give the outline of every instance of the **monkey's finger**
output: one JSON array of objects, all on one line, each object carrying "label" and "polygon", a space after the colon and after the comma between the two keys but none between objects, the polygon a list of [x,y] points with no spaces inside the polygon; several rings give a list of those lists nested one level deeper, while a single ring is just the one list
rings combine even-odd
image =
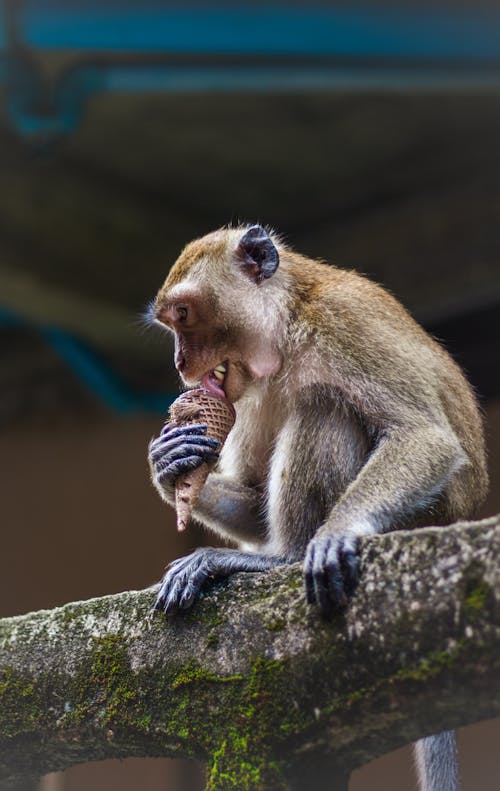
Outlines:
[{"label": "monkey's finger", "polygon": [[151,445],[150,450],[152,454],[156,454],[160,449],[169,450],[183,444],[195,444],[197,443],[210,445],[217,448],[221,443],[218,439],[202,434],[192,433],[186,434],[182,433],[175,436],[176,437],[164,436],[158,437]]},{"label": "monkey's finger", "polygon": [[353,593],[358,583],[359,571],[359,558],[354,552],[346,552],[343,556],[342,563],[342,567],[344,575],[344,586],[347,596],[350,597]]},{"label": "monkey's finger", "polygon": [[214,438],[208,436],[204,433],[192,430],[185,431],[183,427],[175,430],[175,433],[169,434],[162,434],[152,440],[148,449],[150,453],[156,452],[159,447],[173,447],[177,444],[185,442],[195,441],[200,441],[202,442],[208,439],[214,440]]},{"label": "monkey's finger", "polygon": [[178,607],[178,600],[185,586],[189,567],[197,564],[196,557],[196,553],[191,553],[190,555],[179,558],[169,565],[163,577],[154,607],[155,610],[159,610],[164,612],[168,615],[174,615]]},{"label": "monkey's finger", "polygon": [[328,615],[332,609],[328,584],[328,577],[324,568],[321,568],[316,571],[314,575],[314,589],[315,601],[320,610],[323,615]]},{"label": "monkey's finger", "polygon": [[196,423],[179,426],[175,423],[168,422],[163,427],[160,433],[160,437],[174,437],[184,433],[205,434],[207,430],[207,424],[202,423],[198,424]]},{"label": "monkey's finger", "polygon": [[170,593],[166,598],[163,605],[163,611],[165,615],[169,619],[176,615],[179,609],[178,604],[174,596],[173,599]]},{"label": "monkey's finger", "polygon": [[163,612],[163,601],[164,601],[162,596],[158,595],[153,606],[153,611]]},{"label": "monkey's finger", "polygon": [[162,588],[160,588],[160,590],[157,595],[153,606],[153,610],[156,611],[160,611],[163,609],[162,606]]},{"label": "monkey's finger", "polygon": [[218,445],[220,445],[217,440],[210,440],[207,438],[201,440],[197,437],[180,440],[174,440],[163,447],[159,447],[155,452],[150,455],[150,460],[153,465],[163,462],[163,466],[188,456],[200,455],[203,459],[204,455],[212,456],[216,454],[218,458]]},{"label": "monkey's finger", "polygon": [[197,552],[193,552],[193,553],[175,560],[168,566],[167,575],[177,575],[183,571],[187,570],[190,566],[197,562]]},{"label": "monkey's finger", "polygon": [[165,455],[177,450],[177,448],[192,444],[199,444],[216,448],[221,444],[217,439],[203,435],[195,434],[182,434],[175,437],[159,437],[151,442],[148,448],[148,458],[153,462]]},{"label": "monkey's finger", "polygon": [[204,454],[204,457],[198,455],[194,456],[189,456],[175,461],[155,471],[155,481],[159,484],[172,481],[178,477],[197,468],[206,461],[216,461],[219,455],[215,453],[211,456]]},{"label": "monkey's finger", "polygon": [[191,562],[192,558],[192,552],[190,555],[184,556],[176,559],[169,564],[167,573],[172,574],[173,572],[177,572],[182,568],[186,566]]},{"label": "monkey's finger", "polygon": [[204,565],[201,565],[189,578],[179,602],[179,607],[182,609],[188,609],[194,602],[196,598],[207,579],[209,575]]},{"label": "monkey's finger", "polygon": [[159,484],[172,481],[181,474],[197,468],[203,462],[200,456],[188,456],[183,459],[164,465],[160,463],[156,465],[154,473],[155,481]]},{"label": "monkey's finger", "polygon": [[314,542],[311,542],[308,547],[304,564],[304,581],[307,603],[313,605],[316,601],[314,587],[314,583],[313,570],[314,564],[315,546]]},{"label": "monkey's finger", "polygon": [[347,598],[342,570],[342,539],[332,538],[327,553],[325,565],[330,607],[330,611],[343,608],[347,602]]},{"label": "monkey's finger", "polygon": [[206,435],[206,428],[205,424],[191,424],[183,426],[178,426],[174,424],[167,424],[158,436],[151,439],[148,448],[148,453],[151,453],[160,444],[167,440],[172,439],[178,436],[182,436],[197,435],[201,437]]},{"label": "monkey's finger", "polygon": [[328,594],[326,587],[326,581],[324,577],[324,564],[326,544],[325,539],[316,537],[310,541],[307,551],[304,566],[306,597],[309,604],[316,605],[322,608],[322,602],[326,604],[326,598]]},{"label": "monkey's finger", "polygon": [[345,592],[349,598],[354,591],[358,582],[359,572],[359,540],[352,541],[348,539],[342,542],[340,553],[341,570],[343,575]]},{"label": "monkey's finger", "polygon": [[155,602],[153,606],[153,610],[158,611],[164,611],[164,603],[165,599],[168,589],[165,585],[164,579],[160,586]]},{"label": "monkey's finger", "polygon": [[315,557],[313,567],[313,575],[314,597],[315,601],[320,609],[321,613],[327,613],[330,609],[330,603],[328,581],[328,576],[326,572],[326,561],[328,549],[328,540],[322,539],[316,543],[315,550]]},{"label": "monkey's finger", "polygon": [[202,558],[193,553],[189,558],[189,561],[186,566],[174,572],[169,572],[173,578],[168,597],[165,603],[165,610],[168,615],[190,606],[188,602],[192,603],[207,577],[207,570]]},{"label": "monkey's finger", "polygon": [[180,600],[179,605],[180,610],[186,610],[191,608],[195,601],[196,597],[197,591],[193,590],[185,590]]},{"label": "monkey's finger", "polygon": [[328,582],[328,607],[324,614],[328,614],[335,610],[339,610],[344,608],[348,601],[343,578],[339,562],[327,565],[326,574]]},{"label": "monkey's finger", "polygon": [[184,588],[184,584],[181,576],[169,575],[168,583],[163,603],[163,611],[168,617],[176,614],[179,608],[179,600]]}]

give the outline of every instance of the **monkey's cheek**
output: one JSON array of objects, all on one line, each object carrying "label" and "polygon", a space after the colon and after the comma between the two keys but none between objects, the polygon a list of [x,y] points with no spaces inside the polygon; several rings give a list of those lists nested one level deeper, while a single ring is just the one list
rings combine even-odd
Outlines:
[{"label": "monkey's cheek", "polygon": [[235,403],[240,398],[241,398],[251,382],[251,378],[241,363],[232,363],[228,366],[228,370],[224,382],[224,390],[228,399],[231,403]]}]

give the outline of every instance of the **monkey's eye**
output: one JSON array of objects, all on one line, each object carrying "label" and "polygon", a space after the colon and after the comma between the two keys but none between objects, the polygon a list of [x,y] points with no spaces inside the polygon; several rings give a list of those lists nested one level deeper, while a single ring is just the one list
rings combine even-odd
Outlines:
[{"label": "monkey's eye", "polygon": [[179,322],[183,322],[187,320],[188,314],[188,310],[187,306],[179,305],[177,307],[176,305],[177,318]]}]

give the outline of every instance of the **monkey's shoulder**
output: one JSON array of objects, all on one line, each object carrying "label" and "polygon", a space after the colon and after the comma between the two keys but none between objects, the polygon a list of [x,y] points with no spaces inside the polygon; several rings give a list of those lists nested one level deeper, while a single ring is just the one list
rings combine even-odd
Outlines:
[{"label": "monkey's shoulder", "polygon": [[401,331],[423,331],[398,299],[386,288],[365,275],[353,269],[345,269],[322,261],[318,261],[293,253],[289,253],[282,264],[287,278],[286,287],[289,293],[290,306],[292,315],[312,326],[321,329],[334,325],[346,325],[350,328],[374,322],[392,323],[397,325]]}]

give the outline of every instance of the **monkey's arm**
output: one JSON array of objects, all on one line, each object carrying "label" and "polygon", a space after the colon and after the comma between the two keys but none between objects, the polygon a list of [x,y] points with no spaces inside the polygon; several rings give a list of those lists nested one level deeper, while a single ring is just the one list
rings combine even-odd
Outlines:
[{"label": "monkey's arm", "polygon": [[[193,511],[193,517],[207,527],[224,538],[240,542],[259,544],[265,537],[265,528],[261,512],[261,499],[257,491],[222,474],[211,473],[208,477]],[[196,424],[179,427],[166,424],[158,438],[151,440],[148,455],[152,480],[161,497],[171,505],[175,505],[174,485],[176,477],[197,467],[204,462],[212,462],[218,459],[217,449],[221,445],[218,441],[206,436],[206,425]]]},{"label": "monkey's arm", "polygon": [[235,541],[258,545],[264,542],[266,537],[266,528],[262,515],[262,506],[261,495],[253,488],[240,483],[226,475],[215,473],[210,474],[194,509],[194,518],[224,538],[229,538]]},{"label": "monkey's arm", "polygon": [[[176,561],[169,566],[162,580],[154,608],[170,616],[183,609],[189,608],[207,580],[229,575],[239,571],[266,571],[287,561],[282,557],[261,555],[227,549],[202,548],[187,556]],[[258,544],[264,541],[265,529],[261,514],[260,498],[257,491],[238,483],[224,475],[211,473],[205,483],[194,511],[194,517],[225,538],[231,538],[238,542]],[[198,466],[204,461],[216,460],[218,442],[205,436],[206,426],[198,425],[175,427],[167,424],[158,438],[151,441],[149,449],[149,460],[153,482],[163,498],[173,505],[175,479],[180,475]]]},{"label": "monkey's arm", "polygon": [[362,469],[348,487],[308,546],[304,565],[306,589],[309,602],[316,602],[324,614],[344,606],[355,580],[357,546],[361,537],[390,530],[406,521],[410,524],[417,513],[431,505],[443,491],[453,474],[466,463],[466,458],[458,440],[445,420],[441,423],[413,415],[407,425],[387,427]]}]

